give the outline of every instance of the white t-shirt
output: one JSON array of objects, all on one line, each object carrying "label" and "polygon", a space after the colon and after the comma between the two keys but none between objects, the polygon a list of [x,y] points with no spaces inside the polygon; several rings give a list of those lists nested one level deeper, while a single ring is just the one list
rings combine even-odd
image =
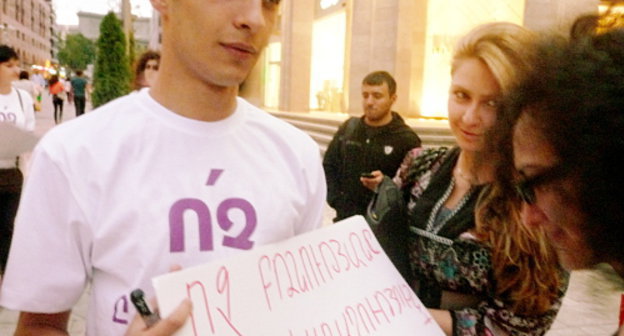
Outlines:
[{"label": "white t-shirt", "polygon": [[150,278],[167,272],[174,263],[187,267],[226,257],[260,245],[279,241],[320,226],[325,199],[325,180],[318,147],[310,137],[294,127],[260,110],[238,97],[235,114],[219,122],[202,122],[185,118],[166,109],[151,98],[147,89],[114,101],[96,111],[53,128],[36,147],[17,218],[10,256],[0,295],[0,304],[10,309],[43,313],[67,311],[76,303],[87,283],[92,282],[87,331],[87,335],[122,335],[135,312],[127,297],[134,288],[143,288],[149,296],[154,296]]},{"label": "white t-shirt", "polygon": [[[0,122],[6,122],[14,124],[16,126],[29,131],[33,131],[35,127],[35,118],[32,97],[26,92],[21,89],[18,96],[18,89],[12,88],[11,92],[6,95],[0,94]],[[15,167],[15,158],[10,159],[0,159],[0,169]]]}]

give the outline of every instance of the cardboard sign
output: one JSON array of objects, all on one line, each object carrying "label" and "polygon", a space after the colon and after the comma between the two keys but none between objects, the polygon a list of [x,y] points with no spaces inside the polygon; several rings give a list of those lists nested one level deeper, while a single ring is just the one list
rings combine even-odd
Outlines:
[{"label": "cardboard sign", "polygon": [[23,130],[8,122],[0,122],[0,159],[13,159],[23,153],[29,151],[34,148],[39,139],[31,132]]},{"label": "cardboard sign", "polygon": [[193,301],[193,314],[177,335],[191,336],[200,335],[290,336],[405,335],[445,335],[400,275],[383,251],[363,217],[356,216],[330,226],[275,244],[263,246],[231,258],[157,277],[153,282],[162,316],[167,316],[187,296]]}]

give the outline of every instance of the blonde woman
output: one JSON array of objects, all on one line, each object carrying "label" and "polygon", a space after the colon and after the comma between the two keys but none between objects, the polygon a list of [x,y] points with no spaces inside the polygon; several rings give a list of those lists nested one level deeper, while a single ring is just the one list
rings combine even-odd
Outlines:
[{"label": "blonde woman", "polygon": [[[408,279],[425,305],[430,308],[435,319],[449,335],[543,335],[550,326],[558,310],[566,283],[566,276],[560,273],[556,257],[549,248],[544,247],[543,236],[532,233],[520,226],[514,201],[506,199],[497,186],[492,185],[495,175],[495,166],[486,149],[486,136],[496,122],[502,97],[518,80],[532,59],[525,51],[534,38],[533,33],[515,24],[498,22],[478,26],[459,40],[453,59],[448,104],[449,123],[458,146],[450,149],[414,149],[406,157],[393,182],[403,191],[407,205],[409,238],[407,247],[413,279]],[[475,209],[479,209],[477,221],[475,219]],[[482,202],[477,207],[480,194]],[[376,181],[381,182],[380,173]]]}]

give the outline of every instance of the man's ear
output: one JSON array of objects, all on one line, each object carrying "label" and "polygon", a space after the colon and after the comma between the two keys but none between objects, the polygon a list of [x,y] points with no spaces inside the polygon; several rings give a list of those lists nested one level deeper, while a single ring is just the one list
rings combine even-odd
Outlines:
[{"label": "man's ear", "polygon": [[153,7],[156,11],[160,13],[161,16],[166,14],[168,5],[167,0],[150,0],[151,3]]}]

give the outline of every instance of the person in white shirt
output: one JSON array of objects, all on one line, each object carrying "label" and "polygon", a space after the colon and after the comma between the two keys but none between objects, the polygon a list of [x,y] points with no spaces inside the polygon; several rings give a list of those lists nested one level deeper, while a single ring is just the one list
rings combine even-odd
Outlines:
[{"label": "person in white shirt", "polygon": [[17,335],[50,335],[65,334],[71,309],[90,282],[90,301],[87,319],[87,335],[123,335],[136,312],[128,303],[131,291],[141,287],[149,297],[154,295],[150,278],[167,272],[173,264],[187,267],[227,257],[264,244],[276,242],[320,227],[326,192],[318,145],[306,134],[237,97],[239,84],[246,78],[267,43],[278,14],[278,1],[260,0],[231,1],[152,0],[153,7],[160,13],[163,24],[162,60],[159,75],[153,86],[116,100],[90,113],[58,126],[49,131],[36,147],[16,221],[15,235],[0,295],[0,305],[21,312],[17,328]]},{"label": "person in white shirt", "polygon": [[[14,49],[6,45],[0,45],[0,123],[10,123],[18,127],[33,132],[35,125],[35,119],[33,107],[33,100],[28,92],[13,87],[12,82],[16,80],[20,69],[18,56]],[[23,176],[19,166],[19,158],[0,158],[0,273],[4,272],[13,230],[13,224],[19,202],[23,181]],[[0,144],[4,146],[9,144]]]},{"label": "person in white shirt", "polygon": [[19,79],[12,82],[13,87],[24,90],[30,94],[34,102],[40,93],[41,89],[39,85],[29,79],[29,75],[28,71],[22,70],[19,74]]}]

